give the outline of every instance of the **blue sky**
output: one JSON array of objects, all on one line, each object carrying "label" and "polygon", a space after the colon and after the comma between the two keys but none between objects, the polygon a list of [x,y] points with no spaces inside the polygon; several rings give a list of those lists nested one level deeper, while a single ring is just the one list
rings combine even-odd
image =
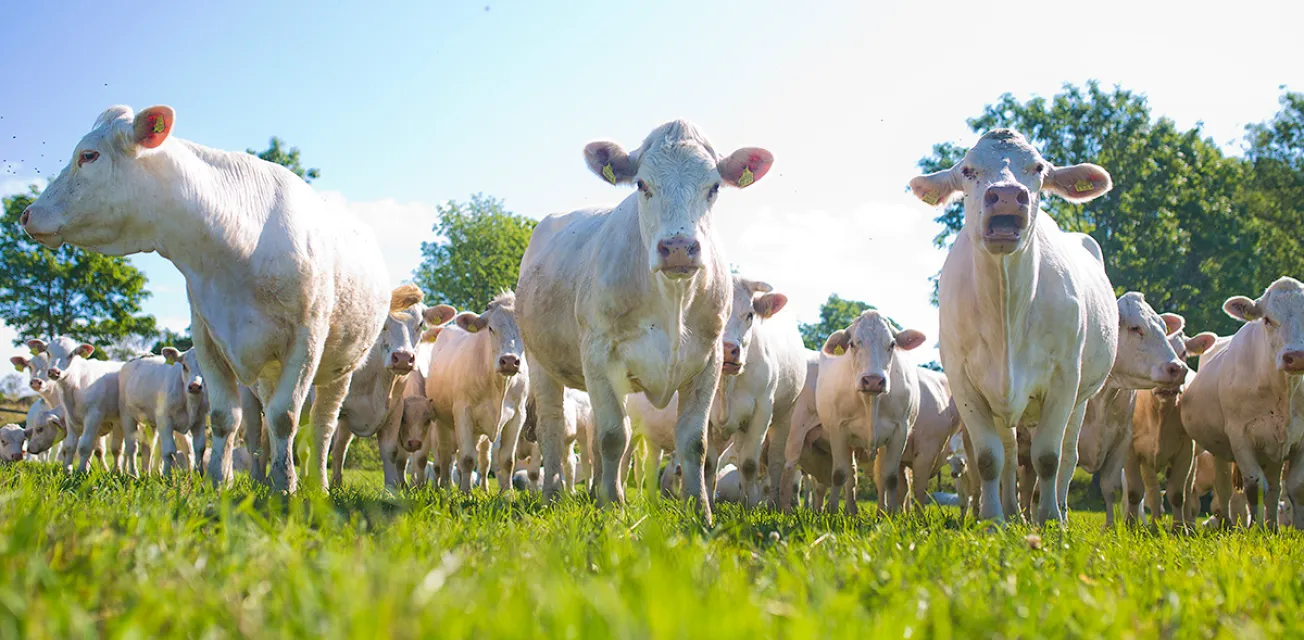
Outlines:
[{"label": "blue sky", "polygon": [[[935,141],[973,142],[964,121],[1006,91],[1026,99],[1094,78],[1147,94],[1153,111],[1188,127],[1203,121],[1206,133],[1235,153],[1245,125],[1275,113],[1281,85],[1304,89],[1304,42],[1264,25],[1300,24],[1304,2],[1179,3],[1004,3],[998,11],[982,3],[774,2],[547,3],[490,1],[371,3],[337,10],[326,4],[245,2],[141,4],[9,2],[0,9],[5,90],[0,95],[0,192],[11,193],[58,171],[101,110],[113,104],[174,106],[178,115],[174,135],[224,149],[262,148],[272,134],[300,147],[308,164],[324,171],[316,187],[376,227],[394,282],[408,278],[434,221],[434,204],[483,192],[502,198],[513,211],[534,217],[619,200],[627,193],[590,175],[581,158],[585,142],[611,138],[632,149],[655,125],[677,117],[699,123],[722,153],[753,144],[775,152],[775,169],[752,189],[723,193],[715,214],[727,256],[748,276],[769,281],[793,299],[788,311],[809,322],[830,292],[868,301],[935,338],[937,324],[927,281],[945,257],[928,242],[937,231],[932,210],[911,198],[904,187]],[[183,282],[170,264],[150,254],[132,258],[148,275],[155,295],[145,306],[167,326],[183,329],[189,320]],[[0,326],[1,351],[14,334]]]}]

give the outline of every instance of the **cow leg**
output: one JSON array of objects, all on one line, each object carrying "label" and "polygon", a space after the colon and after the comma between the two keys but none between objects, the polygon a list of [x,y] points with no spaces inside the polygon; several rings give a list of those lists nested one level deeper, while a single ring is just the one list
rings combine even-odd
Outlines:
[{"label": "cow leg", "polygon": [[967,442],[972,444],[969,460],[973,468],[967,469],[965,473],[977,472],[977,477],[980,482],[978,518],[1002,521],[1007,510],[1012,505],[1006,503],[1006,496],[1002,491],[1002,476],[1007,476],[1008,488],[1012,493],[1014,489],[1014,476],[1007,473],[1005,440],[1014,440],[1013,426],[997,425],[987,401],[972,385],[964,374],[955,376],[951,383],[956,406],[960,413],[968,436]]},{"label": "cow leg", "polygon": [[476,467],[479,474],[477,485],[480,489],[487,491],[488,487],[488,476],[490,461],[490,450],[492,443],[486,438],[480,438],[477,443],[477,463]]},{"label": "cow leg", "polygon": [[1244,492],[1248,502],[1251,522],[1263,522],[1263,516],[1260,507],[1260,498],[1264,489],[1268,486],[1268,474],[1259,464],[1252,445],[1245,436],[1231,435],[1230,440],[1232,452],[1243,480]]},{"label": "cow leg", "polygon": [[[1156,468],[1147,462],[1137,459],[1134,464],[1131,460],[1125,469],[1126,473],[1129,505],[1127,521],[1131,523],[1134,519],[1139,523],[1146,521],[1145,512],[1149,511],[1149,518],[1152,524],[1157,524],[1160,516],[1160,487]],[[1144,498],[1144,510],[1140,505],[1140,498]],[[1135,509],[1136,517],[1132,516]],[[1172,477],[1170,474],[1170,487]]]},{"label": "cow leg", "polygon": [[1190,525],[1190,510],[1187,500],[1192,492],[1191,487],[1193,479],[1194,442],[1188,441],[1180,445],[1170,465],[1168,472],[1167,490],[1168,500],[1172,508],[1175,527],[1186,527]]},{"label": "cow leg", "polygon": [[[251,475],[255,482],[267,483],[267,462],[270,455],[270,447],[263,447],[265,432],[262,403],[252,388],[240,386],[238,392],[243,418],[242,422],[246,445],[249,450],[251,458]],[[196,461],[197,465],[202,463],[202,455]]]},{"label": "cow leg", "polygon": [[[189,431],[191,441],[190,446],[192,452],[191,457],[193,460],[192,464],[187,466],[187,473],[198,467],[203,459],[206,448],[206,437],[204,420],[200,420],[198,423],[191,427]],[[246,448],[250,447],[246,439]],[[254,471],[251,467],[251,473]]]},{"label": "cow leg", "polygon": [[[577,442],[580,459],[578,471],[578,480],[582,490],[586,491],[590,489],[592,479],[594,475],[594,466],[592,440],[586,429],[580,429],[577,434]],[[646,474],[636,475],[636,482],[641,482]],[[640,450],[642,456],[646,461],[646,447]],[[640,465],[642,470],[646,469],[646,465]]]},{"label": "cow leg", "polygon": [[1228,528],[1232,526],[1231,511],[1230,504],[1233,490],[1232,483],[1232,463],[1215,456],[1213,465],[1215,473],[1212,509],[1221,527]]},{"label": "cow leg", "polygon": [[[598,446],[601,463],[602,478],[597,494],[599,504],[623,504],[625,499],[622,478],[624,470],[622,463],[625,457],[630,437],[623,401],[603,375],[596,375],[591,382],[585,377],[597,423]],[[562,427],[564,416],[558,411],[557,428],[555,433],[551,435],[555,442],[551,448],[553,452],[549,453],[547,447],[543,451],[545,494],[550,482],[554,493],[560,477],[562,458],[564,453]],[[541,410],[540,426],[544,423]]]},{"label": "cow leg", "polygon": [[[192,334],[201,370],[203,371],[210,405],[210,425],[213,436],[213,444],[207,474],[210,482],[217,487],[225,486],[230,480],[230,464],[235,430],[240,427],[243,412],[240,391],[235,374],[211,339],[202,320],[192,314]],[[257,422],[257,414],[248,418]],[[196,460],[197,465],[203,460]]]},{"label": "cow leg", "polygon": [[706,438],[706,452],[703,459],[703,476],[705,484],[705,493],[710,507],[713,511],[716,505],[715,496],[717,475],[723,450],[728,447],[728,442],[721,442],[718,433],[712,433],[712,430],[708,424]]},{"label": "cow leg", "polygon": [[[735,436],[738,467],[741,474],[744,498],[743,505],[747,507],[756,507],[755,498],[758,494],[761,470],[761,456],[767,433],[772,428],[771,423],[780,421],[774,419],[774,407],[767,399],[757,403],[757,407],[747,424],[747,429]],[[765,501],[777,504],[778,487],[773,485]],[[770,466],[779,468],[779,473],[770,473],[772,483],[778,481],[782,471],[781,466],[776,464]],[[784,426],[785,435],[788,429]],[[771,450],[777,453],[777,449]]]},{"label": "cow leg", "polygon": [[[907,441],[909,424],[886,424],[885,428],[894,434],[879,454],[882,474],[876,476],[879,482],[880,503],[887,505],[887,513],[894,514],[901,512],[904,501],[904,493],[902,485],[901,461]],[[927,482],[925,472],[922,484],[926,492]]]},{"label": "cow leg", "polygon": [[526,411],[523,405],[516,410],[511,418],[504,424],[498,439],[494,443],[495,453],[494,457],[497,463],[497,479],[500,494],[508,491],[512,485],[512,478],[515,469],[517,453],[519,447],[520,433],[524,424]]},{"label": "cow leg", "polygon": [[119,418],[120,432],[124,441],[123,452],[125,459],[125,474],[135,477],[140,477],[136,456],[138,447],[138,432],[140,427],[134,416],[124,412]]},{"label": "cow leg", "polygon": [[436,487],[444,489],[451,489],[451,478],[452,462],[457,443],[454,425],[438,421],[435,424],[436,435],[434,452],[436,463],[437,480]]},{"label": "cow leg", "polygon": [[[1126,445],[1122,445],[1107,454],[1101,468],[1101,488],[1105,498],[1106,508],[1106,528],[1114,528],[1116,520],[1116,512],[1119,506],[1118,499],[1124,495],[1124,473],[1125,449]],[[1129,486],[1126,490],[1129,494],[1135,490],[1138,494],[1139,501],[1141,487],[1134,488]],[[1130,495],[1125,498],[1130,502]]]},{"label": "cow leg", "polygon": [[1078,461],[1078,438],[1086,408],[1086,401],[1076,402],[1076,390],[1079,385],[1078,376],[1060,376],[1051,383],[1050,388],[1066,391],[1053,391],[1046,394],[1038,427],[1033,435],[1031,452],[1033,465],[1038,475],[1038,484],[1041,493],[1035,523],[1041,525],[1051,520],[1065,522],[1069,481]]},{"label": "cow leg", "polygon": [[1282,484],[1281,479],[1283,463],[1275,462],[1265,466],[1264,470],[1266,474],[1266,490],[1265,499],[1266,513],[1260,522],[1271,531],[1276,531],[1279,525],[1278,516]]},{"label": "cow leg", "polygon": [[[331,442],[331,472],[329,486],[334,489],[342,486],[342,467],[347,456],[348,449],[355,436],[346,424],[343,428],[338,428]],[[389,469],[386,467],[386,485],[389,485],[390,478]]]},{"label": "cow leg", "polygon": [[[171,421],[162,415],[156,422],[159,426],[158,430],[161,437],[160,455],[162,459],[163,475],[170,476],[175,465],[178,448],[176,442],[176,435]],[[124,415],[122,419],[125,432],[129,429],[128,423],[131,419]]]},{"label": "cow leg", "polygon": [[718,385],[721,372],[720,364],[722,357],[720,349],[716,348],[712,352],[704,368],[686,386],[679,389],[679,400],[676,427],[676,453],[681,469],[681,493],[683,497],[698,504],[703,518],[708,526],[714,521],[705,485],[704,466],[707,424],[709,411]]},{"label": "cow leg", "polygon": [[90,409],[83,422],[81,436],[77,445],[77,452],[79,457],[78,470],[84,472],[88,470],[90,459],[93,453],[96,441],[99,437],[99,428],[103,417],[98,409]]},{"label": "cow leg", "polygon": [[113,470],[117,473],[123,473],[125,465],[123,453],[124,444],[125,440],[120,426],[110,430],[109,435],[110,446],[109,449],[113,456]]},{"label": "cow leg", "polygon": [[[826,510],[830,513],[834,513],[838,510],[844,488],[854,476],[854,470],[852,464],[852,453],[845,425],[841,425],[826,430],[830,445],[832,461],[831,482],[828,489]],[[854,499],[850,504],[854,509]]]},{"label": "cow leg", "polygon": [[[378,447],[382,465],[385,489],[392,492],[400,489],[403,483],[402,478],[403,467],[406,461],[397,438],[378,438]],[[340,434],[347,433],[347,430],[340,430]]]},{"label": "cow leg", "polygon": [[[323,490],[329,490],[328,475],[331,442],[337,430],[340,409],[349,389],[352,377],[351,373],[330,382],[317,385],[309,416],[314,436],[314,442],[311,454],[312,463],[310,470]],[[311,371],[295,385],[311,385],[316,371],[316,359],[314,359]],[[290,434],[290,443],[293,443],[293,429]],[[306,398],[308,386],[303,386]]]},{"label": "cow leg", "polygon": [[456,438],[456,460],[459,471],[458,483],[460,491],[465,494],[470,494],[472,487],[472,474],[476,467],[478,438],[475,432],[474,420],[469,410],[465,408],[455,408],[454,419],[454,434]]},{"label": "cow leg", "polygon": [[[543,469],[542,488],[542,497],[546,502],[555,499],[560,493],[562,453],[565,429],[564,386],[547,373],[541,365],[533,361],[528,350],[526,356],[530,366],[532,391],[537,412],[536,436]],[[598,422],[595,437],[600,444],[605,440],[606,430],[620,425],[608,424],[612,416],[598,412],[596,400],[593,407]],[[617,455],[608,466],[604,457],[599,473],[603,475],[611,474],[613,483],[619,472]],[[597,455],[605,455],[605,447],[597,446],[601,450]],[[603,409],[609,413],[611,409]]]},{"label": "cow leg", "polygon": [[795,481],[795,468],[790,471],[787,468],[787,445],[791,429],[792,414],[791,407],[772,408],[769,431],[766,436],[770,442],[766,467],[770,482],[769,494],[766,499],[770,508],[784,508],[784,484],[789,485],[787,503],[791,505],[793,491],[791,486]]},{"label": "cow leg", "polygon": [[1285,480],[1285,490],[1291,505],[1292,526],[1297,529],[1304,529],[1304,443],[1296,445],[1289,455],[1287,463],[1288,468]]}]

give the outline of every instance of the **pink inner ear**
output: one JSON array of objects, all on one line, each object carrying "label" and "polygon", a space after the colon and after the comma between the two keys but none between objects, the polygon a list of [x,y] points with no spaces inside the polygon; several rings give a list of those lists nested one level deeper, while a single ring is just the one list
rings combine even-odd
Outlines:
[{"label": "pink inner ear", "polygon": [[925,337],[923,333],[916,330],[908,329],[897,334],[897,340],[898,346],[904,350],[912,350],[918,347],[925,341]]},{"label": "pink inner ear", "polygon": [[1181,330],[1184,326],[1184,318],[1176,314],[1166,313],[1161,315],[1161,317],[1165,323],[1167,331],[1166,330],[1166,335],[1171,335]]},{"label": "pink inner ear", "polygon": [[786,306],[788,300],[785,295],[779,293],[765,294],[756,300],[755,311],[763,318],[769,318],[776,314]]}]

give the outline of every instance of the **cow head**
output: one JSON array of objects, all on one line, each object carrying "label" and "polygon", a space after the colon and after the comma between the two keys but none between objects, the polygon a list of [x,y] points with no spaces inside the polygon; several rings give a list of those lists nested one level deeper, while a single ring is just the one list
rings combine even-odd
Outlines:
[{"label": "cow head", "polygon": [[1179,386],[1183,383],[1188,369],[1184,361],[1174,349],[1169,337],[1181,331],[1185,321],[1179,314],[1157,314],[1139,292],[1128,292],[1117,300],[1119,315],[1119,336],[1117,354],[1111,374],[1112,383],[1124,389],[1148,389],[1158,387]]},{"label": "cow head", "polygon": [[1276,366],[1282,372],[1291,375],[1304,375],[1304,283],[1289,277],[1281,277],[1270,286],[1258,300],[1252,300],[1244,296],[1235,296],[1226,300],[1223,310],[1231,316],[1245,322],[1262,321],[1271,346],[1276,351]]},{"label": "cow head", "polygon": [[66,426],[57,412],[45,410],[39,410],[29,414],[28,423],[24,431],[24,436],[27,442],[26,446],[28,453],[35,454],[44,453],[58,440],[66,433]]},{"label": "cow head", "polygon": [[514,313],[515,293],[507,291],[498,295],[488,306],[485,312],[479,315],[468,312],[461,313],[454,319],[457,326],[466,331],[473,333],[488,332],[491,352],[494,360],[492,365],[499,374],[511,376],[519,372],[524,365],[524,347]]},{"label": "cow head", "polygon": [[649,258],[649,270],[672,279],[690,278],[705,265],[704,256],[710,252],[709,215],[722,185],[744,188],[761,179],[772,167],[773,157],[765,148],[745,147],[722,159],[703,134],[691,123],[680,120],[664,124],[651,132],[639,148],[628,154],[617,142],[592,142],[585,147],[585,159],[591,170],[602,179],[612,184],[635,184],[638,190],[638,213],[641,237]]},{"label": "cow head", "polygon": [[67,242],[110,255],[119,255],[152,250],[155,231],[141,214],[143,210],[172,196],[172,190],[161,177],[166,161],[166,147],[174,121],[174,111],[168,106],[154,106],[135,115],[130,107],[114,106],[103,112],[75,148],[70,162],[20,217],[20,224],[31,237],[47,247],[56,248]]},{"label": "cow head", "polygon": [[94,346],[87,343],[79,343],[65,336],[54,339],[48,346],[47,351],[50,357],[50,364],[47,374],[49,380],[58,381],[64,378],[94,352]]},{"label": "cow head", "polygon": [[10,358],[11,363],[18,372],[27,372],[29,377],[29,387],[39,395],[46,395],[51,389],[51,383],[48,373],[50,366],[50,357],[48,351],[48,346],[44,341],[37,339],[30,339],[25,342],[31,351],[31,356],[16,355]]},{"label": "cow head", "polygon": [[1026,247],[1039,212],[1039,197],[1043,191],[1054,193],[1071,202],[1086,202],[1104,194],[1112,188],[1112,180],[1108,172],[1094,164],[1081,164],[1056,168],[1038,153],[1021,134],[1009,129],[998,129],[987,133],[966,154],[960,163],[949,169],[911,179],[910,186],[915,196],[929,204],[944,205],[956,198],[964,197],[964,233],[968,233],[973,243],[989,253],[998,255],[1015,253]]},{"label": "cow head", "polygon": [[753,334],[752,328],[782,310],[787,303],[787,297],[779,293],[771,293],[772,287],[764,282],[754,281],[734,276],[732,310],[722,335],[723,345],[723,373],[727,375],[741,374],[746,365],[746,358]]},{"label": "cow head", "polygon": [[390,311],[378,339],[377,345],[384,360],[386,369],[396,375],[405,376],[416,368],[416,347],[428,324],[440,325],[451,319],[457,312],[447,304],[426,308],[422,302],[425,294],[415,285],[406,284],[393,289],[391,296]]},{"label": "cow head", "polygon": [[203,375],[198,362],[198,355],[196,349],[192,348],[184,352],[170,346],[162,348],[161,353],[168,365],[178,365],[177,369],[182,386],[188,394],[197,395],[204,393],[204,384]]},{"label": "cow head", "polygon": [[430,401],[424,397],[406,397],[404,401],[399,437],[399,444],[410,453],[414,453],[420,449],[428,432],[428,426],[433,417],[433,413]]},{"label": "cow head", "polygon": [[[1203,332],[1192,337],[1188,337],[1181,329],[1168,336],[1169,344],[1177,355],[1178,359],[1184,362],[1189,358],[1198,356],[1204,353],[1216,343],[1218,337],[1210,332]],[[1178,396],[1191,375],[1189,368],[1181,383],[1174,385],[1161,385],[1154,390],[1156,395],[1165,398],[1174,398]]]},{"label": "cow head", "polygon": [[852,380],[858,392],[874,395],[887,394],[891,391],[889,374],[893,358],[897,356],[897,351],[913,350],[924,342],[925,336],[922,332],[912,329],[898,330],[888,318],[876,310],[865,310],[847,329],[834,332],[827,340],[823,348],[825,355],[852,358],[856,370]]},{"label": "cow head", "polygon": [[0,460],[7,462],[15,462],[23,460],[24,456],[25,433],[23,428],[15,424],[8,424],[0,428]]}]

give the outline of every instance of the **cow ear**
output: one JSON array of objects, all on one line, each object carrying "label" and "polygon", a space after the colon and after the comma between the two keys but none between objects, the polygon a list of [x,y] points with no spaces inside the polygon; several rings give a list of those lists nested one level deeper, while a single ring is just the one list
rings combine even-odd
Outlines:
[{"label": "cow ear", "polygon": [[1083,163],[1065,167],[1052,167],[1043,183],[1043,190],[1051,192],[1072,203],[1088,202],[1112,190],[1112,178],[1104,168],[1094,164]]},{"label": "cow ear", "polygon": [[1245,296],[1235,296],[1226,300],[1223,306],[1224,311],[1230,316],[1244,322],[1251,322],[1257,320],[1263,316],[1262,312],[1257,302]]},{"label": "cow ear", "polygon": [[424,311],[423,318],[427,324],[436,325],[443,325],[457,315],[457,311],[454,307],[444,304],[428,308]]},{"label": "cow ear", "polygon": [[455,322],[457,326],[470,333],[476,333],[487,326],[487,320],[483,316],[468,312],[464,312],[455,317]]},{"label": "cow ear", "polygon": [[954,199],[963,196],[963,191],[959,188],[955,178],[955,172],[953,168],[915,177],[909,183],[910,189],[915,196],[927,204],[934,206],[946,206]]},{"label": "cow ear", "polygon": [[49,423],[61,430],[65,429],[65,426],[61,417],[57,412],[47,412],[46,418]]},{"label": "cow ear", "polygon": [[173,126],[175,115],[173,109],[167,106],[153,106],[136,114],[133,125],[135,143],[141,147],[150,149],[157,148],[167,139]]},{"label": "cow ear", "polygon": [[829,336],[822,348],[823,353],[834,356],[841,356],[846,352],[849,342],[849,336],[845,330],[838,330]]},{"label": "cow ear", "polygon": [[25,357],[21,356],[11,356],[10,361],[16,371],[20,373],[24,372],[29,364],[29,360]]},{"label": "cow ear", "polygon": [[607,141],[590,142],[584,149],[585,160],[591,170],[605,181],[613,185],[632,182],[638,170],[638,164],[618,143]]},{"label": "cow ear", "polygon": [[1204,353],[1214,346],[1217,340],[1217,336],[1213,333],[1209,332],[1203,332],[1186,340],[1185,345],[1188,354],[1192,356],[1198,356]]},{"label": "cow ear", "polygon": [[717,169],[725,183],[740,188],[745,188],[758,181],[769,171],[773,164],[774,160],[772,153],[765,149],[757,147],[745,147],[739,149],[717,163]]},{"label": "cow ear", "polygon": [[921,345],[926,339],[925,334],[917,330],[911,329],[906,329],[897,333],[895,339],[897,346],[903,350],[909,351],[914,349]]},{"label": "cow ear", "polygon": [[73,353],[84,358],[89,358],[94,351],[94,346],[88,343],[82,343],[76,348]]},{"label": "cow ear", "polygon": [[783,293],[768,293],[756,299],[753,303],[753,308],[756,313],[763,318],[770,318],[784,308],[788,302],[788,298]]},{"label": "cow ear", "polygon": [[1166,336],[1170,336],[1183,329],[1185,322],[1184,317],[1178,314],[1170,313],[1159,314],[1166,326]]},{"label": "cow ear", "polygon": [[167,364],[172,365],[176,363],[181,357],[180,351],[173,347],[164,347],[161,351],[161,355],[164,357]]},{"label": "cow ear", "polygon": [[47,351],[48,345],[43,341],[39,339],[29,339],[25,343],[33,355],[38,355]]},{"label": "cow ear", "polygon": [[425,331],[421,338],[421,342],[433,343],[437,338],[442,329],[440,326],[436,326]]}]

